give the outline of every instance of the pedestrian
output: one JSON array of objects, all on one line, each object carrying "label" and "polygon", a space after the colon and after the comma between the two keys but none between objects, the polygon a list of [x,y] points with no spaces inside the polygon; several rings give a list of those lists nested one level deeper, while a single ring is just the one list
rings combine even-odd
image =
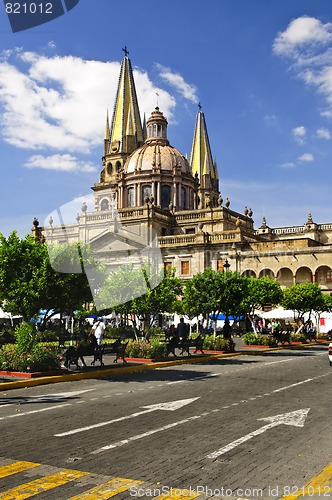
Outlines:
[{"label": "pedestrian", "polygon": [[104,333],[106,328],[104,322],[100,319],[98,319],[94,324],[90,332],[90,334],[94,334],[95,338],[96,336],[97,344],[100,345],[101,345]]},{"label": "pedestrian", "polygon": [[180,318],[180,322],[177,327],[177,336],[182,339],[185,340],[188,338],[189,332],[189,325],[184,322],[184,317]]}]

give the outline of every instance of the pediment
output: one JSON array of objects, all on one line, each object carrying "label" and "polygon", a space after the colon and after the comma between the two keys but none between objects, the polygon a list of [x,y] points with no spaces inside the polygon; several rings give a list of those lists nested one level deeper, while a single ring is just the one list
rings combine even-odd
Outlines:
[{"label": "pediment", "polygon": [[126,231],[122,228],[117,231],[112,231],[108,228],[95,236],[90,240],[90,244],[92,251],[103,252],[121,252],[125,253],[130,252],[139,252],[145,249],[148,245],[147,235],[143,234],[139,236],[137,234],[133,233],[126,229]]}]

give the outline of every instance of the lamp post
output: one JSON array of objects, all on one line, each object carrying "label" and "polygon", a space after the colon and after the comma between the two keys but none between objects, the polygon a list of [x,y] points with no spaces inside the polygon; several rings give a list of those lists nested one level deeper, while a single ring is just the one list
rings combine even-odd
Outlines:
[{"label": "lamp post", "polygon": [[228,272],[230,267],[230,265],[227,259],[228,258],[226,258],[223,268],[224,268],[224,272]]},{"label": "lamp post", "polygon": [[[227,340],[229,338],[230,326],[228,312],[225,312],[224,334],[224,336]],[[229,271],[230,265],[227,259],[227,257],[224,264],[224,273],[226,273]],[[226,280],[225,283],[225,288],[227,288],[227,282]],[[226,279],[227,280],[227,276]]]},{"label": "lamp post", "polygon": [[236,243],[234,242],[233,241],[232,248],[233,253],[232,257],[235,258],[236,264],[236,273],[240,272],[239,271],[239,262],[241,255],[241,254],[237,249]]},{"label": "lamp post", "polygon": [[[150,248],[150,239],[151,241],[150,232],[150,219],[152,220],[153,216],[153,212],[154,198],[152,194],[149,196],[145,196],[144,201],[147,207],[147,239],[148,259],[148,277],[150,280],[150,273],[151,269],[150,268],[150,262],[151,258],[150,253],[151,249]],[[150,212],[152,216],[151,218],[150,216]]]}]

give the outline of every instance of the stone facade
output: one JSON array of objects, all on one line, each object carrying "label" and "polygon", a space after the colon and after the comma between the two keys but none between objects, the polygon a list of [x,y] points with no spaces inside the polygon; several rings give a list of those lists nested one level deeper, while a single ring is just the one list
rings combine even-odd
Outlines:
[{"label": "stone facade", "polygon": [[145,125],[141,125],[138,105],[130,61],[126,52],[122,64],[117,96],[111,126],[107,118],[100,180],[93,186],[94,198],[94,212],[87,212],[85,203],[75,222],[65,226],[51,224],[46,228],[38,228],[50,242],[88,242],[98,258],[111,268],[131,261],[138,264],[140,252],[150,245],[159,245],[165,267],[175,268],[177,276],[187,280],[208,267],[222,271],[225,265],[241,274],[255,277],[270,276],[286,287],[296,283],[317,282],[325,292],[332,292],[332,224],[316,224],[309,213],[304,225],[279,228],[269,228],[264,217],[260,228],[254,229],[253,212],[245,208],[243,215],[231,210],[229,200],[222,200],[219,190],[218,171],[212,157],[204,114],[199,107],[196,121],[190,162],[167,140],[167,120],[157,107]]}]

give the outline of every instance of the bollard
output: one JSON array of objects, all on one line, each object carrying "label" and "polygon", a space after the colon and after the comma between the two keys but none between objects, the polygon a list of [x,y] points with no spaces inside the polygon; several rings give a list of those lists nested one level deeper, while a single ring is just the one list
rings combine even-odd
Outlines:
[{"label": "bollard", "polygon": [[328,349],[329,361],[331,367],[332,365],[332,343],[330,343]]}]

